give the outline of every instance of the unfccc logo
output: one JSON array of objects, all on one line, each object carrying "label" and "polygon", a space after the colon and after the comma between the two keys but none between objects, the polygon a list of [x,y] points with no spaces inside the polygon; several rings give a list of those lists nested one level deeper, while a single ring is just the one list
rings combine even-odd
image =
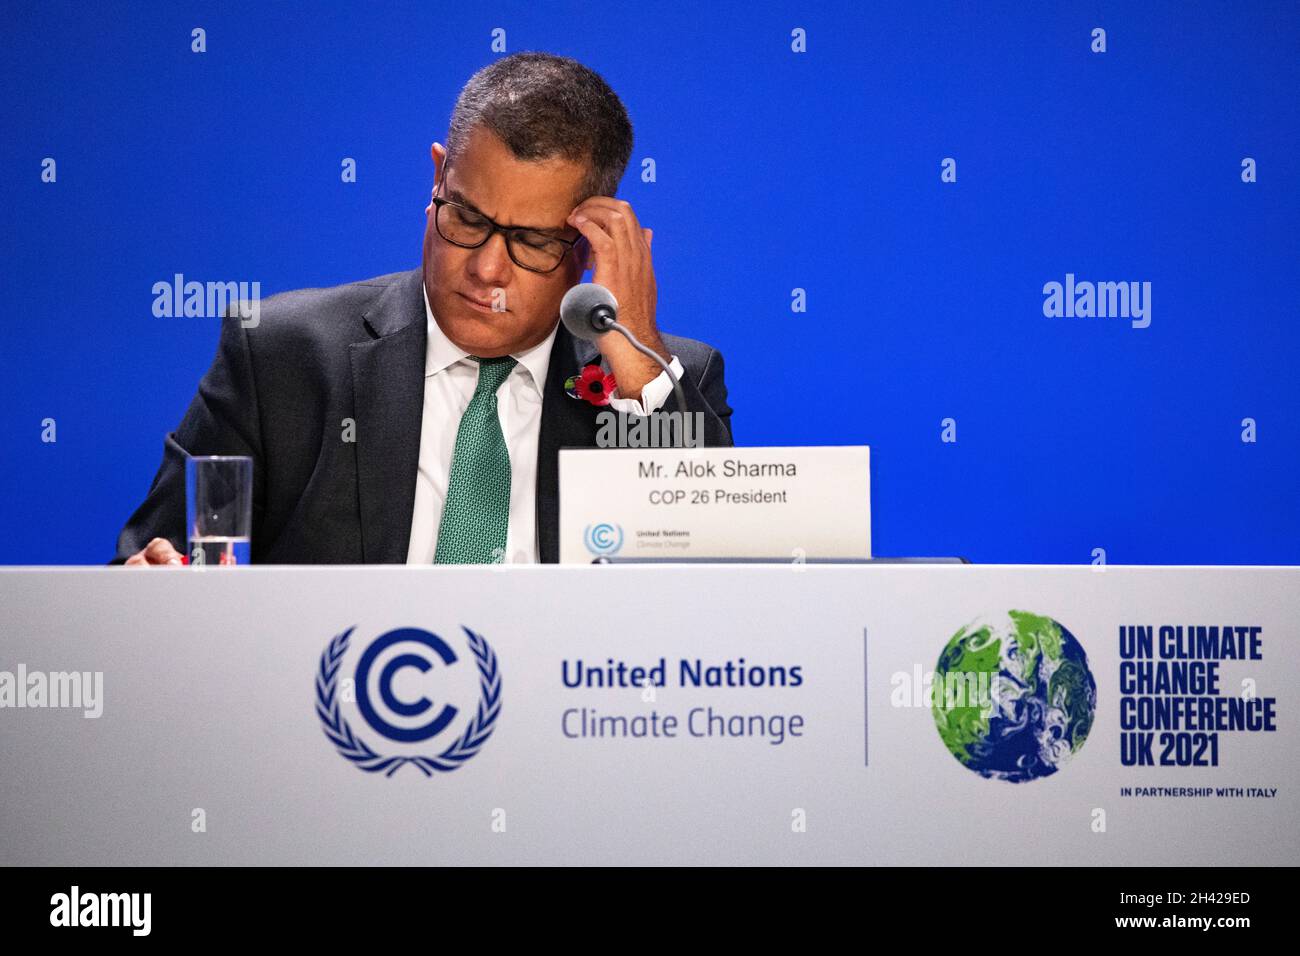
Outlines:
[{"label": "unfccc logo", "polygon": [[[354,670],[355,709],[369,729],[395,746],[399,753],[381,753],[355,732],[345,715],[346,696],[339,686],[355,628],[349,628],[331,640],[322,655],[315,682],[316,711],[326,736],[340,754],[363,770],[390,776],[409,762],[427,775],[455,770],[479,751],[491,733],[501,709],[501,680],[496,654],[482,636],[464,627],[463,656],[437,634],[415,627],[402,627],[381,634],[362,649]],[[453,678],[441,685],[452,695],[468,701],[473,692],[470,677],[477,678],[477,706],[467,721],[452,700],[433,699],[421,681],[451,670]],[[435,755],[418,753],[429,741],[454,727],[459,733]]]},{"label": "unfccc logo", "polygon": [[594,555],[611,555],[617,553],[623,543],[623,530],[619,524],[599,523],[587,526],[584,532],[584,538],[587,549]]}]

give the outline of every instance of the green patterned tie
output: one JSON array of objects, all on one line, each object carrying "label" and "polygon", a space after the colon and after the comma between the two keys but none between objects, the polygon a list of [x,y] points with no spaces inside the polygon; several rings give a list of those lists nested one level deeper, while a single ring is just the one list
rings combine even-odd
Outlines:
[{"label": "green patterned tie", "polygon": [[477,388],[462,416],[458,429],[434,559],[434,563],[475,564],[503,562],[508,528],[511,481],[511,466],[498,414],[496,392],[517,363],[512,357],[478,358],[472,356],[479,364]]}]

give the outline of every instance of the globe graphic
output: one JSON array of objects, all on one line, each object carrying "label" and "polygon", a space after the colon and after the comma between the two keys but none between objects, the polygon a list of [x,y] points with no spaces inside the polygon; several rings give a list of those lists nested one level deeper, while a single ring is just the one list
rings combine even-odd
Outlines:
[{"label": "globe graphic", "polygon": [[935,671],[933,687],[933,714],[943,743],[958,761],[983,777],[1020,783],[1051,775],[1083,746],[1095,718],[1096,684],[1081,645],[1067,629],[1052,618],[1012,609],[1005,618],[977,621],[959,630],[944,648]]}]

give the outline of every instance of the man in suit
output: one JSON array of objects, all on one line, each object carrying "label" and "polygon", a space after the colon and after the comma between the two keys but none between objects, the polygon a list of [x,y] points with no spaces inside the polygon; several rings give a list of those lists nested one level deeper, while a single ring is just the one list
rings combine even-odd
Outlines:
[{"label": "man in suit", "polygon": [[619,319],[647,346],[671,361],[706,446],[732,444],[722,356],[707,344],[658,332],[650,230],[641,227],[629,204],[613,198],[632,151],[632,129],[620,99],[597,74],[568,58],[525,52],[501,59],[474,75],[458,97],[445,146],[433,143],[434,187],[426,215],[422,268],[332,288],[291,291],[262,302],[256,323],[224,318],[216,355],[179,427],[165,438],[164,457],[148,496],[121,531],[114,564],[180,565],[185,544],[185,456],[246,455],[254,459],[252,553],[253,563],[421,563],[556,562],[558,558],[558,449],[596,446],[600,407],[566,392],[565,382],[589,364],[600,364],[618,383],[608,407],[628,415],[653,414],[670,398],[667,374],[615,332],[593,344],[573,337],[558,320],[560,300],[587,270],[619,300]]}]

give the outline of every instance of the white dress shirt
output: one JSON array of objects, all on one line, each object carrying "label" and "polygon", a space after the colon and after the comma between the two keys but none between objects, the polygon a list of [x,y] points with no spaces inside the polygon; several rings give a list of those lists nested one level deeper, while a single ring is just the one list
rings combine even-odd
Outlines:
[{"label": "white dress shirt", "polygon": [[[431,563],[434,557],[459,422],[477,386],[478,364],[446,337],[434,317],[425,291],[427,342],[423,411],[416,486],[407,564]],[[536,522],[536,484],[538,447],[544,389],[559,321],[545,340],[527,350],[511,354],[518,362],[497,392],[499,420],[511,463],[511,485],[505,561],[511,563],[538,563],[539,557]],[[612,410],[645,415],[660,409],[673,389],[664,372],[643,387],[640,401],[620,397],[616,388],[609,405]],[[674,355],[669,365],[679,378],[685,373],[679,359]]]}]

